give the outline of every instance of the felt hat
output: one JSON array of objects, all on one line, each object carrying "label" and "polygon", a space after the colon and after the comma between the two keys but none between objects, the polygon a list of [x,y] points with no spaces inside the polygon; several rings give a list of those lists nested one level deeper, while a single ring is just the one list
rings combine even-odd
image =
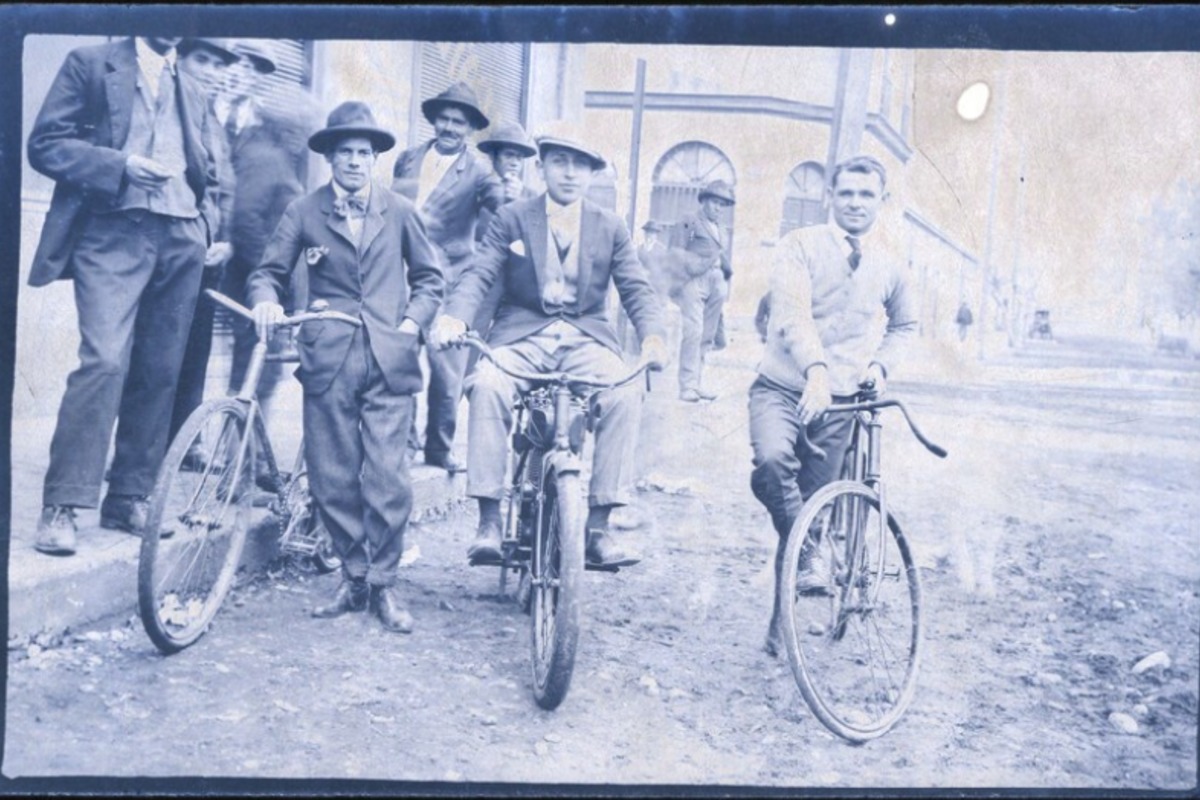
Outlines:
[{"label": "felt hat", "polygon": [[495,126],[486,138],[477,144],[479,150],[492,156],[505,147],[511,148],[521,153],[523,158],[528,158],[537,154],[537,149],[522,126],[516,123],[503,123]]},{"label": "felt hat", "polygon": [[421,109],[423,114],[430,124],[434,124],[436,117],[441,108],[448,105],[457,107],[463,110],[472,126],[477,130],[487,128],[490,124],[489,120],[480,109],[477,98],[469,86],[461,81],[454,84],[438,95],[422,102]]},{"label": "felt hat", "polygon": [[583,144],[578,130],[574,126],[569,126],[561,121],[557,121],[542,131],[535,139],[538,149],[539,157],[544,159],[546,151],[551,148],[561,148],[579,153],[587,157],[592,163],[594,172],[602,170],[608,165],[606,161],[599,152]]},{"label": "felt hat", "polygon": [[233,43],[234,52],[249,59],[257,71],[263,74],[271,74],[277,70],[275,48],[271,41],[263,39],[240,39]]},{"label": "felt hat", "polygon": [[341,104],[331,111],[328,117],[326,127],[311,135],[308,143],[311,150],[324,154],[328,152],[336,143],[347,137],[360,136],[370,139],[378,152],[385,152],[394,147],[396,140],[392,134],[378,126],[369,106],[361,101],[348,101]]},{"label": "felt hat", "polygon": [[232,43],[229,39],[213,37],[189,37],[181,40],[177,47],[177,51],[181,56],[185,56],[194,50],[202,47],[215,53],[224,60],[227,65],[234,63],[240,58],[234,51]]},{"label": "felt hat", "polygon": [[703,202],[707,197],[714,197],[731,206],[736,203],[733,187],[723,180],[718,179],[711,182],[701,191],[698,198],[699,202]]}]

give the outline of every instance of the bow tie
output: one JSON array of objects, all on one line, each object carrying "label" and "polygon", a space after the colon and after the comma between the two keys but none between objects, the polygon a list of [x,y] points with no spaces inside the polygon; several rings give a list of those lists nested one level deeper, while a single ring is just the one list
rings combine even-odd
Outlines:
[{"label": "bow tie", "polygon": [[335,201],[333,209],[335,213],[341,218],[364,218],[366,211],[366,199],[357,195],[348,195]]}]

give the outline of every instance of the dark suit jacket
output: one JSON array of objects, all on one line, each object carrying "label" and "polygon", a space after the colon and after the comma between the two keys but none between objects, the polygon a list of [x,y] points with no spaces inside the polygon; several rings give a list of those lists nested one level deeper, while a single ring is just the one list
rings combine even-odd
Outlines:
[{"label": "dark suit jacket", "polygon": [[682,249],[693,255],[688,264],[688,272],[693,277],[697,277],[711,269],[713,262],[717,260],[725,277],[730,278],[732,271],[728,253],[713,236],[709,227],[695,212],[685,216],[677,223],[672,232],[670,246]]},{"label": "dark suit jacket", "polygon": [[[491,162],[467,147],[443,177],[438,186],[429,193],[421,212],[431,241],[440,247],[449,263],[456,263],[474,252],[476,227],[482,208],[494,212],[504,204],[503,188],[499,177],[494,173]],[[433,145],[431,141],[400,153],[394,166],[392,190],[415,202],[423,159]]]},{"label": "dark suit jacket", "polygon": [[305,193],[297,175],[298,164],[294,153],[289,152],[283,141],[285,134],[280,128],[284,123],[264,112],[262,122],[242,130],[234,137],[230,147],[232,164],[236,177],[236,190],[231,235],[235,255],[243,262],[253,265],[258,264],[270,238],[289,204]]},{"label": "dark suit jacket", "polygon": [[[433,321],[441,302],[444,287],[438,257],[412,204],[377,184],[373,185],[358,249],[353,242],[347,221],[333,213],[335,194],[331,183],[289,204],[259,264],[247,282],[248,303],[280,302],[299,257],[308,263],[310,300],[327,300],[330,308],[362,319],[372,351],[392,392],[410,394],[422,390],[418,335],[399,332],[398,326],[408,316],[424,329]],[[297,338],[301,365],[296,373],[308,394],[320,394],[328,388],[344,361],[355,332],[351,325],[334,320],[303,323]]]},{"label": "dark suit jacket", "polygon": [[477,252],[448,303],[445,314],[470,323],[493,283],[501,282],[504,290],[488,341],[497,346],[519,341],[559,318],[570,321],[593,338],[619,353],[620,347],[614,326],[607,313],[607,297],[610,286],[615,284],[622,303],[641,340],[652,333],[665,337],[662,302],[652,287],[647,272],[638,259],[622,219],[584,199],[581,219],[577,300],[574,305],[557,312],[548,312],[541,301],[546,276],[547,248],[546,194],[531,199],[516,201],[501,208],[486,233],[481,249]]},{"label": "dark suit jacket", "polygon": [[[124,181],[126,154],[121,151],[129,135],[133,104],[137,99],[138,66],[134,39],[76,49],[67,56],[44,101],[26,145],[31,167],[57,181],[30,276],[29,285],[38,286],[69,276],[71,256],[84,215],[111,210],[118,199]],[[197,205],[209,230],[208,244],[218,229],[219,217],[208,196],[218,185],[211,138],[216,128],[201,88],[188,76],[177,69],[177,97],[184,138],[187,182],[196,195]]]}]

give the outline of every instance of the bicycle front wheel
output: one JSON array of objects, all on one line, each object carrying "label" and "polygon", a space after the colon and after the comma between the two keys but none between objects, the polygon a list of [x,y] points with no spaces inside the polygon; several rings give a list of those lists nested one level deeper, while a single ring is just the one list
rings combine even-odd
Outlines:
[{"label": "bicycle front wheel", "polygon": [[166,454],[152,495],[140,551],[138,577],[139,613],[148,636],[163,653],[172,654],[194,643],[205,632],[230,589],[240,561],[250,523],[255,482],[255,441],[247,422],[247,406],[235,400],[227,399],[206,402],[188,418]]},{"label": "bicycle front wheel", "polygon": [[789,536],[782,576],[779,613],[791,667],[802,694],[814,715],[832,731],[851,742],[864,742],[886,733],[897,721],[913,699],[921,649],[921,586],[909,546],[896,520],[889,514],[884,526],[877,491],[856,481],[837,481],[821,488],[806,502]]},{"label": "bicycle front wheel", "polygon": [[569,473],[546,476],[531,568],[531,606],[534,694],[539,706],[548,710],[556,708],[566,696],[572,676],[578,638],[582,583],[584,564],[586,510],[578,474]]}]

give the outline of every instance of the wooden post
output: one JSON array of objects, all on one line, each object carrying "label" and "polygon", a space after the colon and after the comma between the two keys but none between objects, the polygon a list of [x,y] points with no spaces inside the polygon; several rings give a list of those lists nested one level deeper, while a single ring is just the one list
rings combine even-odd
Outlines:
[{"label": "wooden post", "polygon": [[[638,58],[636,64],[635,88],[632,103],[632,128],[628,178],[629,192],[629,200],[627,216],[627,225],[631,238],[635,236],[636,227],[640,145],[643,111],[646,64],[645,60]],[[631,334],[631,325],[623,306],[618,306],[618,335],[623,349],[635,355],[640,353],[640,345]]]},{"label": "wooden post", "polygon": [[1001,82],[996,93],[993,122],[993,138],[990,165],[990,181],[988,214],[984,261],[982,273],[982,295],[979,318],[979,358],[982,362],[986,357],[986,342],[989,336],[988,325],[988,309],[991,298],[991,290],[990,286],[993,270],[993,254],[997,185],[1001,162],[1000,141],[1004,131],[1003,125],[1006,87],[1011,59],[1011,51],[1006,54]]}]

